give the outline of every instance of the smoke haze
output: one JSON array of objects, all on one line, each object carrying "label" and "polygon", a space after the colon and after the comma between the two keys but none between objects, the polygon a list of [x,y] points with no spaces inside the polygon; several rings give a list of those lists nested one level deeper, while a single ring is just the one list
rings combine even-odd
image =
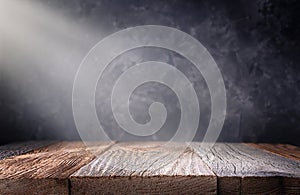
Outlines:
[{"label": "smoke haze", "polygon": [[[227,92],[227,116],[219,141],[287,142],[299,145],[300,129],[300,98],[299,41],[297,37],[300,33],[299,23],[295,22],[299,17],[299,1],[250,1],[236,0],[228,4],[223,1],[131,1],[101,0],[97,1],[83,0],[23,0],[0,0],[0,117],[1,143],[14,141],[35,139],[39,140],[48,139],[73,140],[80,139],[76,129],[72,113],[72,90],[74,78],[81,61],[88,51],[99,41],[110,34],[129,27],[149,24],[170,26],[181,30],[195,37],[208,49],[222,72]],[[136,121],[143,124],[150,120],[148,113],[149,104],[157,100],[166,106],[168,114],[166,122],[160,131],[152,136],[141,138],[126,133],[118,125],[113,117],[110,105],[110,95],[112,87],[119,75],[134,64],[151,60],[162,61],[173,65],[185,74],[193,84],[200,101],[201,115],[199,127],[195,139],[199,141],[203,138],[209,121],[211,104],[208,88],[202,76],[188,60],[176,53],[165,49],[148,47],[129,51],[116,58],[104,72],[103,79],[97,86],[96,95],[96,105],[98,117],[108,135],[114,140],[168,140],[177,128],[180,117],[180,108],[178,99],[172,90],[158,83],[148,83],[137,88],[130,98],[130,112]]]}]

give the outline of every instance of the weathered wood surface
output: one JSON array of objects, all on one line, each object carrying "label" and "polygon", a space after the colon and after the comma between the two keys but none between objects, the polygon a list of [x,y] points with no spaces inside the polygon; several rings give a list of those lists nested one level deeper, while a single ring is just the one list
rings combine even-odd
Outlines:
[{"label": "weathered wood surface", "polygon": [[28,142],[19,142],[0,146],[0,160],[5,158],[19,155],[24,154],[28,152],[30,152],[34,150],[51,144],[55,142],[51,141],[30,141]]},{"label": "weathered wood surface", "polygon": [[117,144],[109,142],[104,143],[98,142],[90,143],[88,148],[81,142],[58,142],[45,147],[40,147],[37,143],[30,147],[28,143],[22,146],[22,144],[1,146],[2,151],[19,151],[10,156],[0,160],[0,194],[106,194],[163,194],[255,194],[300,194],[300,162],[297,158],[299,149],[289,145],[247,144],[216,143],[213,148],[208,148],[207,144],[193,143],[188,147],[182,143],[175,143],[168,145],[162,142],[131,142]]},{"label": "weathered wood surface", "polygon": [[[0,194],[69,194],[69,188],[68,177],[73,173],[83,166],[88,163],[94,158],[94,154],[81,142],[60,142],[40,149],[30,153],[5,159],[0,161]],[[100,153],[110,146],[110,143],[97,143],[93,149]]]},{"label": "weathered wood surface", "polygon": [[285,158],[262,151],[258,149],[241,144],[225,144],[219,143],[215,144],[213,148],[210,149],[208,153],[204,153],[207,149],[205,145],[206,144],[194,143],[190,147],[202,157],[203,161],[207,164],[218,177],[218,192],[221,194],[293,194],[299,194],[300,190],[300,162]]},{"label": "weathered wood surface", "polygon": [[[165,146],[161,143],[153,142],[147,142],[143,143],[120,143],[115,145],[71,176],[71,194],[105,194],[109,193],[118,194],[138,193],[149,194],[157,193],[170,194],[186,193],[191,194],[215,194],[217,190],[217,180],[214,174],[204,162],[193,152],[189,148],[182,150],[187,146],[184,144],[175,143],[170,146]],[[184,153],[178,153],[183,150]]]},{"label": "weathered wood surface", "polygon": [[246,143],[246,145],[260,149],[264,150],[265,151],[273,153],[284,157],[300,161],[300,148],[292,145],[286,144],[277,144],[259,143],[260,144],[254,143]]}]

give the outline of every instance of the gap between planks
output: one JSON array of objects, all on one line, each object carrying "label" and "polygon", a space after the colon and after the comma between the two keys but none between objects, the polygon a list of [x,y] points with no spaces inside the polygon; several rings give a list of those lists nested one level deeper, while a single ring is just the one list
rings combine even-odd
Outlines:
[{"label": "gap between planks", "polygon": [[[0,161],[0,194],[83,194],[87,192],[92,193],[168,193],[186,193],[235,194],[265,193],[272,194],[297,194],[300,190],[300,180],[299,161],[284,158],[268,152],[241,144],[217,143],[214,147],[209,149],[199,143],[193,143],[184,153],[177,157],[177,151],[186,146],[176,143],[171,147],[160,147],[158,142],[117,143],[101,143],[87,150],[84,145],[74,142],[61,142],[18,156],[10,157]],[[97,151],[102,154],[94,159],[94,157],[89,150]],[[65,157],[58,160],[58,156]],[[89,191],[82,191],[83,187]],[[203,151],[208,151],[205,155]]]},{"label": "gap between planks", "polygon": [[94,152],[100,154],[115,143],[104,142],[98,143],[100,142],[91,143],[91,145],[88,149],[82,142],[59,142],[46,147],[41,148],[29,153],[5,159],[0,161],[0,194],[69,194],[69,183],[68,179],[70,175],[89,162],[94,159]]},{"label": "gap between planks", "polygon": [[[167,146],[160,142],[128,142],[126,143],[119,143],[113,146],[91,162],[76,172],[71,177],[71,194],[105,194],[109,193],[116,194],[134,194],[138,193],[149,194],[155,194],[159,193],[174,194],[184,193],[195,194],[217,194],[217,179],[215,175],[205,163],[201,160],[199,156],[187,147],[185,143],[175,143]],[[184,151],[182,154],[178,151]]]},{"label": "gap between planks", "polygon": [[221,194],[299,194],[300,190],[300,162],[263,151],[259,149],[247,146],[243,144],[225,143],[216,143],[212,148],[208,149],[205,144],[197,143],[192,143],[191,148],[201,156],[204,161],[213,171],[218,177],[218,193]]}]

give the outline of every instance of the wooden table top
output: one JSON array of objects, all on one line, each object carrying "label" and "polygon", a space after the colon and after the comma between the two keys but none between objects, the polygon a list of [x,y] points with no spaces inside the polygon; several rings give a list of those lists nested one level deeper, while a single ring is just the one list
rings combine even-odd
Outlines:
[{"label": "wooden table top", "polygon": [[210,149],[207,144],[194,142],[189,145],[182,143],[175,143],[165,146],[163,142],[93,142],[90,147],[86,147],[82,142],[47,142],[33,142],[17,143],[0,146],[0,194],[137,194],[300,194],[300,149],[295,146],[283,144],[223,143],[217,143]]}]

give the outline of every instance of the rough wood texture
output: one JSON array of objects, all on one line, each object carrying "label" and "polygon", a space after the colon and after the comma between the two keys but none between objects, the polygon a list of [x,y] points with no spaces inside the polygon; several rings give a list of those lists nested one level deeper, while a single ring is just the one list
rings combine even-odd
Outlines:
[{"label": "rough wood texture", "polygon": [[171,146],[164,146],[160,143],[150,142],[146,143],[121,143],[115,145],[90,163],[82,168],[71,176],[71,190],[72,194],[102,194],[111,193],[116,194],[141,193],[148,194],[159,193],[174,194],[178,193],[201,194],[216,194],[217,182],[214,174],[203,162],[197,155],[187,148],[182,155],[178,151],[187,145],[183,144],[175,143]]},{"label": "rough wood texture", "polygon": [[5,158],[23,154],[33,151],[35,149],[36,149],[55,143],[52,141],[30,141],[28,142],[24,142],[8,144],[6,145],[0,146],[0,160]]},{"label": "rough wood texture", "polygon": [[[137,142],[116,144],[112,143],[100,143],[96,142],[90,143],[88,148],[81,142],[61,142],[42,147],[44,143],[30,143],[1,146],[0,151],[20,151],[5,154],[5,159],[0,160],[0,194],[113,194],[201,194],[257,194],[300,194],[300,165],[298,148],[290,145],[252,144],[230,144],[218,143],[212,148],[207,148],[208,144],[194,143],[189,147],[182,143],[175,143],[166,146],[164,142]],[[16,155],[21,153],[27,153],[17,156],[6,157],[8,155]]]},{"label": "rough wood texture", "polygon": [[300,191],[300,163],[296,161],[268,153],[262,151],[242,144],[223,144],[219,143],[214,146],[208,153],[204,154],[204,151],[207,151],[205,144],[193,143],[191,146],[193,150],[201,156],[203,160],[212,170],[218,177],[218,192],[222,194],[298,194]]},{"label": "rough wood texture", "polygon": [[[91,161],[95,156],[85,146],[82,142],[60,142],[24,155],[17,156],[0,161],[0,194],[68,194],[69,190],[68,181],[69,176],[80,168]],[[95,145],[94,151],[102,152],[112,144],[107,143],[100,143]]]},{"label": "rough wood texture", "polygon": [[300,161],[300,148],[292,145],[286,144],[273,144],[261,143],[257,144],[253,143],[247,143],[246,145],[264,150],[281,156],[296,160]]}]

